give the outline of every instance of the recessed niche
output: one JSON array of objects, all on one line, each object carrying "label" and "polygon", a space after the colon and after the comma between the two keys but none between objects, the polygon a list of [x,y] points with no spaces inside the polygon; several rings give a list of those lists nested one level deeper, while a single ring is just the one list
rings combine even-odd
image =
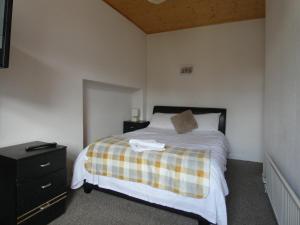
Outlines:
[{"label": "recessed niche", "polygon": [[100,138],[116,134],[121,134],[123,129],[123,120],[129,120],[131,116],[131,107],[138,107],[142,109],[143,104],[142,99],[143,99],[142,92],[140,89],[133,88],[99,82],[84,80],[83,83],[83,110],[84,144],[85,146]]}]

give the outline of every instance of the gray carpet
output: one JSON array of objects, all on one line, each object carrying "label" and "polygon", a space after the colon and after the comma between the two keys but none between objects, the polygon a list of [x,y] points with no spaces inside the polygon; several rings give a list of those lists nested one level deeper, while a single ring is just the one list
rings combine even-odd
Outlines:
[{"label": "gray carpet", "polygon": [[[51,223],[51,225],[197,225],[197,221],[193,219],[182,216],[162,210],[140,204],[104,193],[94,191],[90,194],[85,194],[82,189],[73,193],[69,201],[66,213],[62,216]],[[258,163],[254,163],[234,160],[229,160],[227,176],[230,193],[227,199],[228,217],[229,225],[277,225],[271,207],[264,190],[261,177],[262,171],[262,165]]]},{"label": "gray carpet", "polygon": [[230,225],[277,225],[268,197],[264,190],[264,186],[262,182],[262,164],[257,163],[234,160],[229,160],[228,167],[227,165],[228,171],[226,175],[230,193],[227,199],[228,219]]}]

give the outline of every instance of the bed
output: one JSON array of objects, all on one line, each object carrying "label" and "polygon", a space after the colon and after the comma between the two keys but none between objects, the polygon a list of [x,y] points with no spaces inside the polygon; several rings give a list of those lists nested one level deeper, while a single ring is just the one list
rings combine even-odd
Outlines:
[{"label": "bed", "polygon": [[227,225],[227,215],[225,198],[229,193],[224,174],[226,170],[226,163],[229,150],[229,146],[225,136],[226,124],[226,109],[216,108],[177,107],[165,106],[155,106],[152,113],[179,113],[189,109],[195,114],[220,113],[218,131],[195,131],[185,134],[177,134],[175,130],[161,129],[151,127],[120,135],[129,139],[133,138],[154,139],[160,142],[174,145],[175,146],[189,148],[205,148],[209,150],[211,155],[210,172],[210,187],[208,197],[199,199],[184,196],[168,191],[159,189],[140,183],[117,179],[112,177],[96,175],[88,173],[85,169],[84,164],[87,159],[87,148],[80,153],[75,162],[72,184],[72,189],[77,189],[83,186],[85,192],[89,193],[94,189],[106,192],[145,204],[160,208],[197,219],[200,225],[209,224]]}]

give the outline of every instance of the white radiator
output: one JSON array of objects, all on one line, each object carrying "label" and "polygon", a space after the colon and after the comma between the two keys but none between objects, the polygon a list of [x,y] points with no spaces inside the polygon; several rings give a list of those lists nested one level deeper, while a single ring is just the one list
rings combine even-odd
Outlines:
[{"label": "white radiator", "polygon": [[287,182],[283,176],[270,156],[266,154],[265,170],[265,174],[266,190],[273,208],[275,215],[279,225],[300,225],[300,200]]}]

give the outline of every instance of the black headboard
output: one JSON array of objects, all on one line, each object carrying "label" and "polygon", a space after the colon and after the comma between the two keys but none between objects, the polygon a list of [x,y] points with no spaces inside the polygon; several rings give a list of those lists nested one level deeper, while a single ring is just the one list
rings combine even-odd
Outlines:
[{"label": "black headboard", "polygon": [[197,114],[216,113],[221,113],[219,123],[219,131],[225,134],[226,128],[226,112],[227,110],[223,108],[212,108],[194,107],[186,107],[168,106],[154,106],[153,113],[180,113],[186,110],[190,109],[193,113],[193,114]]}]

